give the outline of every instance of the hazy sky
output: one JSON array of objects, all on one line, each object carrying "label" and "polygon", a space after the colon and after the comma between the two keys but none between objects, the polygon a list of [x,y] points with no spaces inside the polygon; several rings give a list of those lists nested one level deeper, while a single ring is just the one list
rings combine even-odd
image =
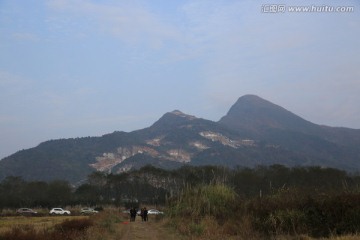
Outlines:
[{"label": "hazy sky", "polygon": [[[189,114],[215,121],[219,120],[239,97],[245,94],[255,94],[283,107],[308,120],[319,124],[360,128],[360,5],[358,1],[267,1],[168,0],[115,0],[111,1],[95,0],[0,0],[0,159],[19,150],[34,147],[44,140],[75,137],[98,136],[115,131],[130,131],[148,127],[165,113],[177,109]],[[353,12],[330,12],[325,9],[320,12],[290,12],[290,6],[335,7],[352,6]]]}]

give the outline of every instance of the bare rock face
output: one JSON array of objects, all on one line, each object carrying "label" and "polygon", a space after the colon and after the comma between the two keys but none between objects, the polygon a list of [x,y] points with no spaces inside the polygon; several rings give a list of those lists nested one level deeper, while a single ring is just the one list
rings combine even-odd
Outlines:
[{"label": "bare rock face", "polygon": [[103,153],[103,155],[98,157],[96,157],[96,163],[91,164],[89,165],[98,171],[106,172],[110,172],[112,168],[127,159],[137,154],[145,154],[145,153],[153,157],[155,157],[159,156],[159,154],[155,149],[145,146],[132,146],[128,147],[118,147],[116,152],[115,153],[109,152],[111,153]]},{"label": "bare rock face", "polygon": [[255,145],[255,141],[250,139],[240,139],[234,140],[236,139],[231,139],[225,136],[220,133],[219,133],[207,131],[203,132],[198,133],[205,138],[210,139],[210,140],[219,142],[224,145],[227,146],[234,148],[238,148],[242,146],[253,146]]},{"label": "bare rock face", "polygon": [[171,149],[167,151],[169,157],[166,159],[179,162],[186,163],[191,161],[191,154],[181,149]]},{"label": "bare rock face", "polygon": [[[113,152],[108,152],[104,153],[100,156],[96,157],[96,162],[89,165],[98,171],[107,172],[112,172],[113,168],[122,163],[121,167],[116,170],[116,172],[123,172],[131,170],[135,165],[125,161],[136,155],[142,155],[163,160],[181,163],[191,163],[193,157],[202,152],[213,147],[213,143],[219,143],[225,146],[237,149],[244,146],[251,147],[255,147],[256,145],[254,140],[237,138],[235,139],[228,137],[219,132],[207,131],[202,131],[200,132],[195,132],[196,138],[187,139],[187,138],[182,139],[181,144],[169,140],[167,135],[160,135],[144,141],[146,145],[138,145],[123,147],[119,147]],[[193,129],[186,123],[183,125],[179,125],[178,128],[181,134],[183,128],[193,132]],[[176,110],[174,114],[179,115],[179,117],[184,117],[189,118],[190,121],[195,119]]]}]

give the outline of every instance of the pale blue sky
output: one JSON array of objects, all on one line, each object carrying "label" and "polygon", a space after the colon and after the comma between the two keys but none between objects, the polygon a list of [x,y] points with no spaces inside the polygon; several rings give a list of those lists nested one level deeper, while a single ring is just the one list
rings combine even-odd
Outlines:
[{"label": "pale blue sky", "polygon": [[[355,128],[360,128],[360,5],[358,1],[278,1],[184,0],[180,1],[158,0],[105,1],[85,0],[0,0],[0,159],[19,150],[33,147],[45,140],[72,137],[98,136],[115,131],[130,131],[148,127],[166,112],[178,109],[189,114],[215,121],[219,120],[239,97],[245,94],[254,94],[280,105],[314,123]],[[263,13],[261,8],[270,3],[275,4],[310,6],[353,6],[355,11],[349,13],[330,12],[314,13]]]}]

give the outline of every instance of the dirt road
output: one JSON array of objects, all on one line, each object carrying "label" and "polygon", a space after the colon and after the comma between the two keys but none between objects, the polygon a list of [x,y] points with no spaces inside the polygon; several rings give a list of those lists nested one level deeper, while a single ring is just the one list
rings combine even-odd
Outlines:
[{"label": "dirt road", "polygon": [[184,239],[174,233],[169,229],[164,226],[164,222],[160,220],[161,221],[156,221],[151,215],[148,222],[142,222],[140,217],[137,217],[135,222],[128,222],[128,221],[120,223],[122,230],[122,238],[119,240],[139,240],[143,239],[150,240],[155,240],[159,239],[164,240],[182,240]]}]

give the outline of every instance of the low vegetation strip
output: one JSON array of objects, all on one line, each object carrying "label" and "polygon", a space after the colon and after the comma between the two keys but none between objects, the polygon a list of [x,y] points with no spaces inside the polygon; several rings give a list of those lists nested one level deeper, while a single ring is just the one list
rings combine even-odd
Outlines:
[{"label": "low vegetation strip", "polygon": [[171,224],[174,228],[185,236],[212,239],[230,239],[234,237],[238,239],[276,239],[280,236],[298,237],[303,236],[309,238],[322,238],[357,235],[360,231],[360,193],[321,194],[315,197],[306,195],[298,189],[281,189],[268,196],[249,199],[242,199],[228,186],[215,184],[206,186],[185,189],[180,196],[169,200],[168,210]]},{"label": "low vegetation strip", "polygon": [[31,226],[37,231],[41,231],[49,228],[55,226],[53,225],[59,224],[67,220],[89,219],[88,218],[87,216],[61,216],[53,217],[49,216],[37,217],[13,216],[11,217],[1,217],[0,224],[0,234],[6,232],[10,231],[14,226],[21,228],[26,228],[30,226]]},{"label": "low vegetation strip", "polygon": [[[116,240],[137,240],[144,239],[148,240],[165,239],[179,240],[186,239],[181,237],[175,232],[164,226],[166,221],[163,221],[163,218],[158,216],[150,216],[148,222],[144,222],[138,217],[135,222],[129,222],[128,215],[119,213],[119,211],[104,211],[104,212],[88,217],[29,217],[7,217],[1,218],[1,223],[0,240],[61,240]],[[46,225],[37,225],[46,221]]]},{"label": "low vegetation strip", "polygon": [[[95,174],[90,177],[89,182],[71,191],[62,183],[46,185],[47,193],[55,186],[66,191],[60,192],[69,197],[65,202],[61,195],[42,195],[46,197],[53,196],[51,201],[27,198],[26,202],[16,202],[16,198],[20,200],[30,183],[16,178],[9,178],[0,183],[0,205],[2,209],[0,220],[0,240],[20,239],[56,239],[61,235],[62,239],[99,240],[126,239],[126,236],[135,236],[141,240],[139,231],[152,231],[153,239],[159,238],[168,234],[165,225],[171,229],[174,234],[180,234],[181,239],[281,239],[293,238],[304,239],[321,238],[350,239],[360,233],[360,177],[334,169],[326,169],[315,167],[291,169],[278,165],[267,167],[260,167],[253,169],[231,169],[211,167],[193,167],[183,168],[177,172],[168,172],[150,167],[120,175]],[[144,225],[140,222],[130,222],[126,211],[131,207],[150,206],[149,202],[155,202],[165,213],[161,221],[154,216],[149,220],[154,220]],[[72,216],[49,216],[49,206],[68,206]],[[104,210],[89,216],[75,216],[80,214],[83,201],[88,206],[102,206]],[[21,214],[15,209],[23,207],[35,207],[36,217],[9,216]],[[36,209],[40,204],[43,209]],[[152,188],[146,188],[152,183]]]},{"label": "low vegetation strip", "polygon": [[180,234],[172,228],[166,225],[168,220],[163,218],[159,218],[156,216],[150,216],[149,221],[147,222],[142,222],[140,218],[136,218],[135,222],[125,222],[127,223],[120,226],[122,235],[118,240],[130,240],[128,239],[135,240],[159,240],[157,239],[166,240],[187,240],[187,237]]},{"label": "low vegetation strip", "polygon": [[[306,212],[301,213],[294,210],[296,206],[289,203],[294,200],[287,201],[279,200],[279,195],[274,198],[250,201],[241,201],[237,205],[230,205],[229,209],[237,210],[233,212],[228,212],[225,218],[212,216],[217,211],[212,211],[210,206],[213,200],[205,201],[196,206],[204,209],[201,211],[197,211],[193,214],[178,208],[177,204],[187,202],[186,197],[175,199],[169,206],[169,211],[172,211],[171,215],[166,217],[151,216],[148,222],[144,222],[138,217],[135,222],[129,222],[127,214],[121,214],[117,211],[105,211],[89,217],[9,217],[1,218],[0,240],[89,240],[139,240],[143,239],[150,240],[164,239],[181,240],[210,240],[227,239],[231,240],[248,239],[300,239],[307,240],[318,239],[341,240],[351,240],[360,239],[355,230],[356,222],[337,222],[338,226],[347,223],[351,231],[345,231],[341,234],[332,229],[327,232],[318,231],[321,224],[326,224],[321,228],[329,227],[331,222],[336,224],[337,218],[325,219],[319,218],[319,223],[311,226],[314,222],[307,222],[307,218],[311,220],[313,215],[308,218]],[[225,186],[214,186],[213,191],[211,186],[207,186],[206,190],[190,189],[186,191],[202,193],[196,197],[205,197],[211,192],[221,197],[228,194],[231,189],[221,189]],[[325,206],[329,207],[335,204],[347,205],[343,202],[346,198],[335,198],[334,202]],[[310,208],[322,203],[321,199],[317,199]],[[222,204],[232,203],[232,197],[222,202]],[[358,220],[355,215],[353,221]],[[45,226],[40,224],[46,222]],[[351,203],[348,207],[354,206]]]},{"label": "low vegetation strip", "polygon": [[10,217],[2,218],[0,236],[0,240],[65,240],[63,239],[72,240],[100,240],[102,239],[107,240],[116,239],[121,236],[118,232],[116,225],[122,220],[120,216],[111,211],[107,211],[95,216],[74,216],[64,217],[60,216],[54,217]]}]

